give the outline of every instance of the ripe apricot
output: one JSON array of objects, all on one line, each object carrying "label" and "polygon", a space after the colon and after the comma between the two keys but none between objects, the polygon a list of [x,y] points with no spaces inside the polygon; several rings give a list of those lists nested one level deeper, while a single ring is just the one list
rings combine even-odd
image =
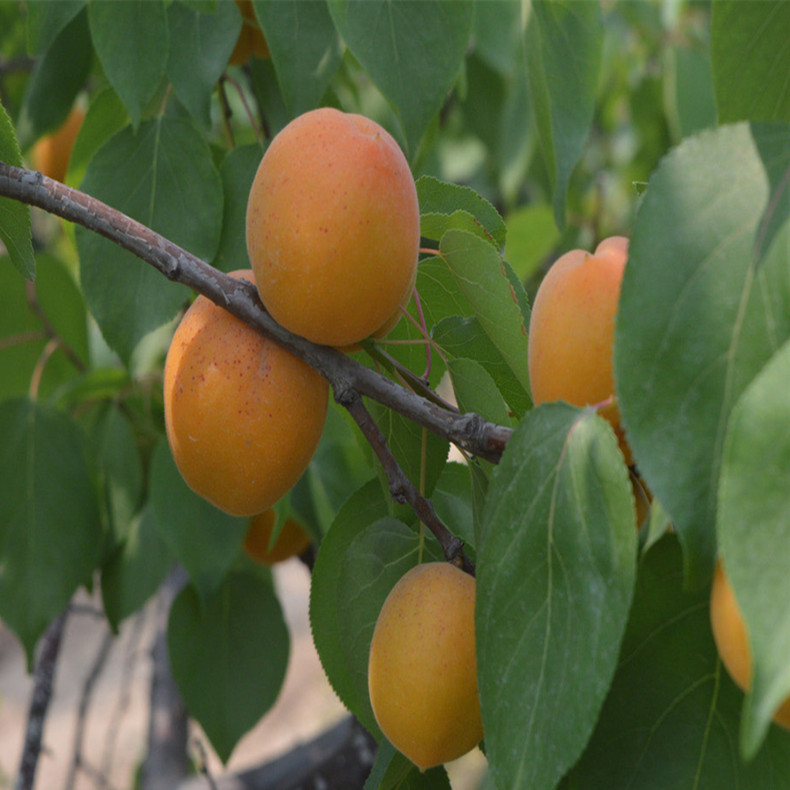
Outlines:
[{"label": "ripe apricot", "polygon": [[[551,267],[538,288],[531,315],[528,348],[528,364],[534,404],[561,400],[580,406],[600,404],[612,399],[615,393],[613,369],[614,330],[622,278],[628,255],[628,240],[623,237],[612,237],[602,241],[593,254],[579,248],[565,253]],[[618,406],[612,401],[599,412],[611,422],[629,464],[633,461],[621,428]]]},{"label": "ripe apricot", "polygon": [[472,749],[483,738],[483,732],[477,686],[474,615],[475,579],[447,562],[432,562],[419,565],[408,572],[396,583],[386,600],[377,620],[370,648],[368,679],[371,704],[378,724],[388,740],[422,770],[456,759]]},{"label": "ripe apricot", "polygon": [[[165,425],[173,457],[185,481],[196,492],[221,509],[235,516],[250,516],[263,512],[281,498],[297,481],[309,463],[321,437],[328,404],[328,383],[312,368],[205,297],[199,296],[186,312],[175,333],[167,355],[164,378]],[[255,282],[251,270],[231,272],[233,276]]]},{"label": "ripe apricot", "polygon": [[252,5],[252,0],[235,0],[242,17],[242,27],[234,49],[228,62],[233,65],[241,65],[247,62],[253,56],[262,59],[269,57],[269,49]]},{"label": "ripe apricot", "polygon": [[272,565],[298,555],[305,551],[311,543],[311,538],[298,521],[292,517],[287,517],[273,546],[270,547],[271,536],[276,522],[276,512],[271,508],[251,518],[243,546],[245,553],[254,560],[265,565]]},{"label": "ripe apricot", "polygon": [[84,119],[84,111],[78,107],[74,107],[61,127],[51,135],[44,136],[34,144],[31,154],[31,161],[34,168],[38,170],[44,175],[58,181],[63,182],[66,176],[70,157],[73,146]]},{"label": "ripe apricot", "polygon": [[383,327],[411,292],[419,250],[419,211],[415,183],[407,162],[396,142],[380,125],[362,115],[348,114],[329,107],[308,112],[291,121],[272,141],[259,166],[249,196],[246,221],[247,246],[262,302],[275,319],[286,328],[317,343],[335,346],[352,346]]},{"label": "ripe apricot", "polygon": [[[720,560],[716,566],[711,593],[710,612],[714,640],[720,657],[731,678],[744,692],[751,687],[752,664],[746,629],[736,598]],[[790,730],[790,695],[784,701],[774,715],[773,721]]]}]

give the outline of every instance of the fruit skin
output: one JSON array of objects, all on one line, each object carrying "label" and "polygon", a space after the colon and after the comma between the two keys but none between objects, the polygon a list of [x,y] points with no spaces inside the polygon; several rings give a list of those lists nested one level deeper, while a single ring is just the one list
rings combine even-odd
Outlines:
[{"label": "fruit skin", "polygon": [[378,124],[362,115],[348,114],[332,108],[318,108],[295,118],[273,139],[260,164],[249,195],[246,220],[247,247],[263,304],[277,321],[291,331],[317,343],[335,346],[352,346],[383,327],[409,297],[416,270],[420,239],[417,191],[408,163],[394,139]]},{"label": "fruit skin", "polygon": [[251,0],[235,0],[242,17],[242,27],[234,49],[229,59],[230,65],[241,65],[245,63],[253,56],[262,59],[269,57],[270,52],[266,41],[257,19]]},{"label": "fruit skin", "polygon": [[[602,241],[593,253],[578,249],[565,253],[550,268],[539,287],[534,302],[529,326],[528,364],[534,404],[562,400],[577,406],[595,405],[611,399],[615,392],[613,366],[614,330],[622,279],[628,255],[628,240],[624,237],[611,237]],[[631,453],[625,441],[617,405],[613,403],[601,409],[600,413],[612,423],[628,462],[632,463]]]},{"label": "fruit skin", "polygon": [[273,546],[269,549],[270,540],[276,521],[276,512],[272,508],[252,517],[249,526],[243,545],[244,552],[252,559],[264,565],[272,565],[303,553],[311,543],[311,538],[294,517],[287,517]]},{"label": "fruit skin", "polygon": [[67,173],[69,160],[74,143],[79,132],[85,116],[84,111],[78,107],[74,107],[61,127],[52,134],[43,137],[36,142],[31,152],[31,161],[34,168],[40,171],[43,175],[63,183]]},{"label": "fruit skin", "polygon": [[422,770],[456,759],[472,749],[483,738],[483,732],[477,686],[474,616],[476,580],[448,562],[433,562],[416,566],[398,581],[387,598],[377,620],[371,644],[368,672],[370,700],[378,724],[389,741]]},{"label": "fruit skin", "polygon": [[[222,510],[237,516],[251,516],[263,512],[281,498],[298,480],[314,454],[324,426],[328,402],[328,384],[315,370],[206,298],[199,296],[187,311],[175,333],[168,352],[164,376],[164,398],[166,431],[173,457],[187,485]],[[255,282],[251,271],[232,271],[233,276]]]},{"label": "fruit skin", "polygon": [[[720,560],[716,566],[711,593],[710,612],[714,639],[720,657],[731,678],[744,692],[750,688],[752,671],[750,650],[745,625],[733,591]],[[774,715],[773,720],[785,728],[790,729],[790,697],[787,697]]]}]

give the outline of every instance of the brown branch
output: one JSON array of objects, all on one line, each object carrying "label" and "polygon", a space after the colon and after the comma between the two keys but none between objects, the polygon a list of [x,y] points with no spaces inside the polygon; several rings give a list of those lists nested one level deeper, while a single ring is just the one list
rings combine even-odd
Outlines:
[{"label": "brown branch", "polygon": [[140,223],[86,194],[43,176],[39,173],[0,163],[0,194],[40,208],[82,226],[105,237],[149,263],[171,280],[180,282],[210,299],[272,339],[319,371],[331,384],[335,392],[345,392],[352,389],[379,402],[451,442],[466,452],[497,463],[512,432],[510,428],[487,422],[475,414],[456,414],[408,390],[332,348],[317,345],[290,333],[274,321],[262,306],[253,285],[243,280],[237,280],[211,266]]},{"label": "brown branch", "polygon": [[429,500],[422,496],[394,458],[385,437],[365,406],[359,393],[351,389],[344,392],[335,392],[336,400],[346,408],[357,424],[376,454],[388,479],[391,497],[397,502],[410,505],[420,519],[431,531],[439,542],[447,561],[458,562],[465,571],[474,575],[474,566],[463,551],[463,542],[452,534],[438,516]]},{"label": "brown branch", "polygon": [[43,732],[46,715],[52,695],[56,667],[67,616],[67,611],[51,622],[41,638],[39,653],[34,675],[34,687],[28,714],[25,738],[18,776],[14,786],[15,790],[33,790],[38,759],[41,752]]}]

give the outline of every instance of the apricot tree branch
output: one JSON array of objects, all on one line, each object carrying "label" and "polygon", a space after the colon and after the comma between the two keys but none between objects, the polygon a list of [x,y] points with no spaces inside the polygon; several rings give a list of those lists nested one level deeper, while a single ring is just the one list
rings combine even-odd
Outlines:
[{"label": "apricot tree branch", "polygon": [[363,403],[361,396],[353,388],[346,391],[334,391],[337,401],[344,406],[355,421],[376,454],[386,474],[390,487],[390,494],[395,501],[404,504],[409,504],[423,523],[430,529],[439,542],[447,561],[458,562],[465,571],[474,575],[474,566],[463,551],[463,542],[452,534],[438,516],[429,500],[422,496],[394,458],[385,437]]},{"label": "apricot tree branch", "polygon": [[512,432],[509,428],[485,421],[475,413],[456,414],[412,392],[332,348],[314,344],[285,330],[263,309],[253,284],[235,279],[213,267],[142,224],[84,193],[48,178],[38,172],[14,167],[0,162],[0,195],[37,207],[80,225],[109,239],[153,266],[169,279],[183,284],[210,299],[272,339],[320,372],[331,384],[336,393],[352,389],[385,405],[391,409],[453,443],[466,452],[497,464]]},{"label": "apricot tree branch", "polygon": [[34,676],[34,686],[28,716],[23,750],[18,774],[14,786],[15,790],[33,790],[38,760],[42,747],[43,732],[46,715],[52,695],[56,667],[67,616],[66,611],[51,622],[41,638]]}]

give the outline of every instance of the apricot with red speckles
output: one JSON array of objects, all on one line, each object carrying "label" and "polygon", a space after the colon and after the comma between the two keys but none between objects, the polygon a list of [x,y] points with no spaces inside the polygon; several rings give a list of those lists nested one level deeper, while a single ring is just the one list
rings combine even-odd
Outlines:
[{"label": "apricot with red speckles", "polygon": [[275,136],[260,163],[249,196],[246,220],[247,247],[263,304],[282,326],[314,342],[339,347],[352,346],[399,317],[399,305],[407,302],[413,286],[419,251],[420,223],[416,186],[406,158],[396,142],[383,127],[364,116],[344,113],[332,108],[320,108],[297,117]]},{"label": "apricot with red speckles", "polygon": [[[312,458],[322,433],[328,404],[328,383],[314,369],[205,297],[199,296],[186,312],[175,333],[167,355],[164,378],[165,428],[174,460],[188,486],[222,510],[237,516],[250,516],[263,512],[280,499],[297,481]],[[232,276],[255,281],[251,270],[231,272]]]}]

